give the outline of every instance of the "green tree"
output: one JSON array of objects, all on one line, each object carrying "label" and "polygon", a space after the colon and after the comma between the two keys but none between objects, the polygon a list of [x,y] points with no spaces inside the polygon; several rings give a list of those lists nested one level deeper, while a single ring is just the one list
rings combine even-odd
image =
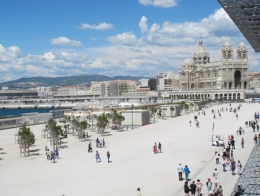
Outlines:
[{"label": "green tree", "polygon": [[154,118],[154,124],[155,122],[155,115],[157,111],[157,107],[156,109],[153,105],[152,107],[151,105],[150,110]]},{"label": "green tree", "polygon": [[98,134],[100,134],[104,133],[105,127],[106,127],[108,123],[108,119],[106,115],[104,114],[106,113],[103,113],[97,117],[97,124],[98,130]]},{"label": "green tree", "polygon": [[121,124],[125,119],[125,118],[121,113],[121,112],[116,111],[118,110],[112,109],[112,115],[111,113],[112,119],[112,123],[117,125],[116,127],[121,130]]},{"label": "green tree", "polygon": [[189,106],[189,107],[193,109],[194,107],[194,103],[190,103]]},{"label": "green tree", "polygon": [[46,127],[46,129],[48,129],[51,135],[51,139],[50,137],[53,146],[53,150],[55,150],[55,145],[56,147],[57,148],[60,141],[59,140],[59,135],[60,137],[63,133],[62,129],[60,125],[57,125],[57,122],[55,120],[51,119],[50,118],[47,122]]},{"label": "green tree", "polygon": [[29,157],[29,147],[33,145],[35,142],[36,141],[35,136],[26,125],[26,123],[24,123],[20,129],[18,133],[19,139],[20,150],[22,153],[22,147],[23,149],[24,155],[25,157],[27,153]]}]

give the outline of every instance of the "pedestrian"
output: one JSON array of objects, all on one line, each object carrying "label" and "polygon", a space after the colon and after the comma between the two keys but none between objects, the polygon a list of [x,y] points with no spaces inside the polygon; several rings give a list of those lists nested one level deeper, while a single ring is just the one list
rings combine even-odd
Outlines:
[{"label": "pedestrian", "polygon": [[191,128],[191,119],[189,122]]},{"label": "pedestrian", "polygon": [[157,149],[156,144],[153,146],[153,151],[155,155],[157,153]]},{"label": "pedestrian", "polygon": [[180,163],[177,169],[178,171],[179,182],[180,181],[182,181],[182,176],[183,168],[181,164],[182,163]]},{"label": "pedestrian", "polygon": [[196,185],[194,180],[190,185],[190,187],[191,195],[195,195],[197,186]]},{"label": "pedestrian", "polygon": [[244,147],[244,138],[241,139],[241,145],[243,149]]},{"label": "pedestrian", "polygon": [[184,190],[185,196],[189,196],[189,193],[190,189],[188,185],[188,181],[185,181],[184,186]]},{"label": "pedestrian", "polygon": [[137,191],[137,196],[141,196],[141,194],[140,190],[141,190],[138,186]]},{"label": "pedestrian", "polygon": [[98,163],[101,162],[100,153],[99,155],[98,151],[96,151],[96,156],[95,154],[96,158],[96,162]]},{"label": "pedestrian", "polygon": [[184,175],[185,173],[185,177],[186,181],[189,181],[189,175],[190,171],[187,165],[186,164],[184,169],[183,170]]},{"label": "pedestrian", "polygon": [[260,146],[260,134],[258,134],[258,146]]},{"label": "pedestrian", "polygon": [[259,132],[259,125],[257,123],[256,128],[257,126],[257,132]]},{"label": "pedestrian", "polygon": [[56,148],[55,153],[55,158],[58,159],[59,159],[59,152],[58,148]]},{"label": "pedestrian", "polygon": [[230,155],[233,159],[233,150],[231,150]]},{"label": "pedestrian", "polygon": [[218,196],[218,185],[216,183],[213,189],[214,196]]},{"label": "pedestrian", "polygon": [[107,155],[108,163],[110,163],[110,159],[109,161],[110,157],[110,153],[111,152],[107,151]]},{"label": "pedestrian", "polygon": [[233,139],[231,139],[231,143],[232,149],[235,149],[235,140]]},{"label": "pedestrian", "polygon": [[242,171],[241,173],[242,169],[242,165],[240,161],[238,159],[237,167],[238,175],[241,175]]},{"label": "pedestrian", "polygon": [[222,165],[224,173],[226,170],[226,161],[224,157],[222,160]]},{"label": "pedestrian", "polygon": [[234,174],[235,171],[236,163],[233,158],[231,162],[231,168],[232,174],[234,177],[235,172]]},{"label": "pedestrian", "polygon": [[256,133],[254,137],[255,145],[257,144],[257,137]]},{"label": "pedestrian", "polygon": [[239,184],[237,187],[237,190],[234,196],[238,196],[242,195],[244,191],[240,186]]},{"label": "pedestrian", "polygon": [[53,159],[53,163],[55,163],[55,153],[56,152],[52,151],[51,150],[50,157],[51,155],[50,164]]},{"label": "pedestrian", "polygon": [[238,114],[236,114],[236,120],[238,120]]},{"label": "pedestrian", "polygon": [[160,154],[161,152],[162,146],[160,142],[159,141],[158,147]]},{"label": "pedestrian", "polygon": [[103,137],[102,144],[103,142],[103,147],[105,147],[105,141]]},{"label": "pedestrian", "polygon": [[50,160],[50,152],[48,148],[46,152],[47,158],[47,160]]},{"label": "pedestrian", "polygon": [[218,196],[223,196],[223,190],[221,185],[219,185],[218,192]]},{"label": "pedestrian", "polygon": [[219,164],[219,160],[220,154],[219,153],[215,153],[216,165]]},{"label": "pedestrian", "polygon": [[215,179],[215,185],[219,184],[219,174],[217,170],[217,169],[216,167],[214,173],[213,171],[213,176]]},{"label": "pedestrian", "polygon": [[90,140],[88,147],[88,152],[92,152],[92,145]]},{"label": "pedestrian", "polygon": [[196,185],[197,189],[197,192],[198,196],[200,196],[203,184],[201,183],[199,179],[197,179]]},{"label": "pedestrian", "polygon": [[208,178],[208,181],[206,183],[208,196],[211,196],[212,190],[212,183],[210,178]]}]

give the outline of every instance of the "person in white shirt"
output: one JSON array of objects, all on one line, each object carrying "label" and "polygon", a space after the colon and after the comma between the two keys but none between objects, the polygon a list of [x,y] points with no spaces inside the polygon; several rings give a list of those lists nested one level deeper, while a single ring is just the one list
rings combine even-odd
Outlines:
[{"label": "person in white shirt", "polygon": [[223,167],[223,170],[225,173],[226,169],[226,162],[225,158],[223,158],[221,163]]},{"label": "person in white shirt", "polygon": [[215,179],[215,184],[219,184],[219,175],[216,167],[214,172],[213,175],[213,176]]},{"label": "person in white shirt", "polygon": [[217,153],[215,154],[216,164],[217,164],[221,163],[219,161],[219,157],[220,157],[219,153]]},{"label": "person in white shirt", "polygon": [[179,181],[182,181],[183,178],[182,177],[183,167],[181,165],[181,163],[180,163],[177,169],[178,171]]}]

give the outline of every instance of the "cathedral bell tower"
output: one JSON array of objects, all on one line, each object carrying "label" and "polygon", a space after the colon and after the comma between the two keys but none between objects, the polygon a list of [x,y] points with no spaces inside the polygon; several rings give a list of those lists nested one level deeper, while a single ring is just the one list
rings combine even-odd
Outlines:
[{"label": "cathedral bell tower", "polygon": [[237,52],[237,61],[248,61],[248,52],[244,43],[242,42],[241,42],[238,47]]},{"label": "cathedral bell tower", "polygon": [[226,41],[223,47],[222,52],[222,61],[233,61],[233,49],[231,47],[230,43],[227,41]]}]

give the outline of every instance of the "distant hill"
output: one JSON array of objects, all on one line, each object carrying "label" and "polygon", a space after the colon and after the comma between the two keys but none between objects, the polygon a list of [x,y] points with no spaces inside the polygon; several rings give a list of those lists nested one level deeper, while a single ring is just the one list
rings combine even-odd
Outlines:
[{"label": "distant hill", "polygon": [[78,76],[74,76],[54,77],[41,77],[21,78],[13,81],[3,82],[5,83],[0,83],[0,87],[6,86],[10,88],[10,89],[19,88],[30,88],[40,86],[67,86],[79,84],[86,83],[90,85],[92,81],[100,81],[121,80],[130,80],[139,81],[137,80],[144,78],[148,78],[146,77],[126,76],[119,76],[111,77],[103,75],[76,75]]}]

